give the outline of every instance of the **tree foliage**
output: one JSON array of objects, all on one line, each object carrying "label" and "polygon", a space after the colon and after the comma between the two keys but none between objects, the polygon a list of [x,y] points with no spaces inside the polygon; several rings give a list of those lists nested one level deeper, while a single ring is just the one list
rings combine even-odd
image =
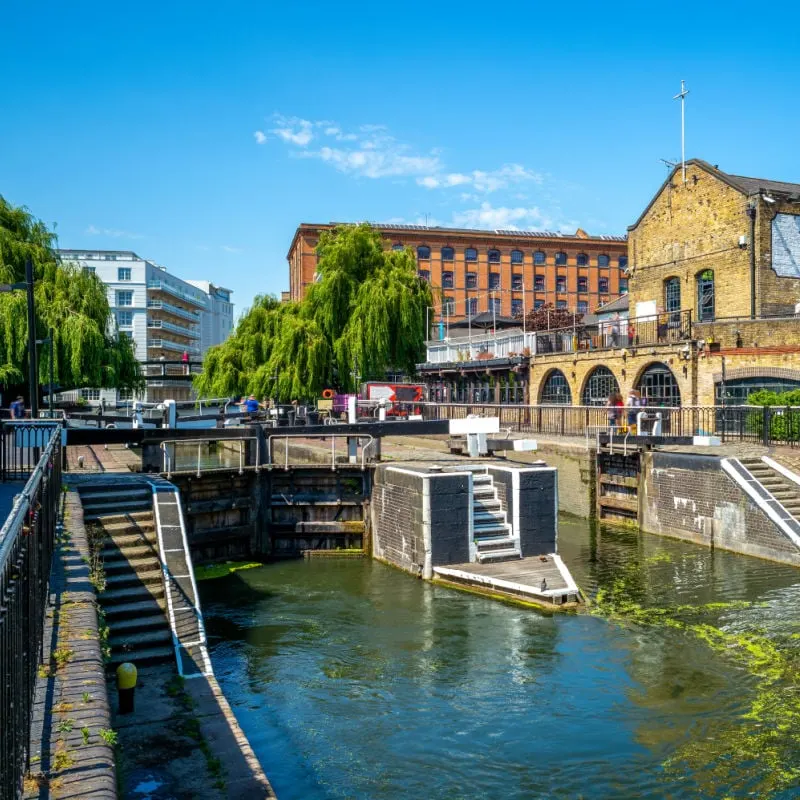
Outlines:
[{"label": "tree foliage", "polygon": [[526,330],[531,331],[538,331],[555,330],[573,327],[577,318],[579,324],[581,319],[567,309],[557,308],[550,304],[546,304],[537,309],[530,310],[525,317],[525,322]]},{"label": "tree foliage", "polygon": [[[54,379],[62,389],[84,387],[107,387],[136,388],[143,382],[131,340],[117,335],[104,286],[96,276],[60,262],[54,249],[55,237],[40,220],[35,219],[25,208],[12,206],[0,195],[0,283],[16,283],[25,281],[25,263],[29,257],[33,263],[37,338],[46,338],[51,327],[54,331]],[[24,384],[27,376],[28,352],[27,296],[23,290],[0,294],[0,385]],[[39,384],[49,382],[49,347],[42,346],[39,353]]]},{"label": "tree foliage", "polygon": [[432,304],[431,287],[417,276],[415,259],[410,251],[386,251],[380,233],[365,224],[323,232],[317,248],[319,280],[310,287],[304,301],[282,304],[270,296],[257,296],[252,308],[241,318],[233,335],[224,343],[207,351],[202,372],[195,380],[195,388],[201,396],[227,396],[249,394],[283,400],[312,398],[329,386],[346,392],[356,389],[358,380],[381,379],[389,367],[412,373],[424,352],[425,309]]}]

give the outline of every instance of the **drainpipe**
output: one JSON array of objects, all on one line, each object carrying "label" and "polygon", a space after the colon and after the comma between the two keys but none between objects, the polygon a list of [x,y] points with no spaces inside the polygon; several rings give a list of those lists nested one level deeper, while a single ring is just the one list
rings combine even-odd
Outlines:
[{"label": "drainpipe", "polygon": [[750,280],[751,308],[750,315],[751,319],[756,319],[756,270],[755,247],[756,215],[756,200],[752,199],[746,211],[750,221],[749,251],[750,249]]}]

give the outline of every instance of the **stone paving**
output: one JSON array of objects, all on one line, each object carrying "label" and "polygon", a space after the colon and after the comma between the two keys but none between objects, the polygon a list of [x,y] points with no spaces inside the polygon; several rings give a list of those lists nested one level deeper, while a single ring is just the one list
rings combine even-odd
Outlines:
[{"label": "stone paving", "polygon": [[110,444],[106,446],[99,445],[85,446],[87,445],[66,447],[67,459],[67,471],[78,473],[130,472],[137,471],[141,468],[141,459],[138,454],[121,444]]}]

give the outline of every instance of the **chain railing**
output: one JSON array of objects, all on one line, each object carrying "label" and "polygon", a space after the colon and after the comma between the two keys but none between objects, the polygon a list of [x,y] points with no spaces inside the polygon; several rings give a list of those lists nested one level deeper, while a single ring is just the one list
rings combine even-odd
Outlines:
[{"label": "chain railing", "polygon": [[[24,488],[14,501],[12,509],[0,531],[0,797],[14,799],[21,796],[23,775],[30,766],[29,740],[38,667],[41,661],[43,629],[61,488],[61,428],[52,425],[42,429],[47,438],[33,443],[32,451],[41,448],[40,455]],[[4,473],[20,474],[22,463],[15,461],[10,470],[4,461]],[[10,454],[5,448],[2,453],[3,460]],[[7,436],[4,423],[3,442]]]}]

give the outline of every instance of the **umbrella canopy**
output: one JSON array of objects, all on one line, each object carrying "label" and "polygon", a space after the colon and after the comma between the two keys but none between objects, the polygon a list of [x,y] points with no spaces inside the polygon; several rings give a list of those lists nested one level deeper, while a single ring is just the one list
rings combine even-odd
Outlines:
[{"label": "umbrella canopy", "polygon": [[470,327],[483,330],[498,329],[504,329],[516,327],[520,327],[523,322],[519,319],[504,317],[500,315],[496,315],[491,312],[482,312],[469,318],[450,323],[450,329],[456,328],[465,329]]}]

